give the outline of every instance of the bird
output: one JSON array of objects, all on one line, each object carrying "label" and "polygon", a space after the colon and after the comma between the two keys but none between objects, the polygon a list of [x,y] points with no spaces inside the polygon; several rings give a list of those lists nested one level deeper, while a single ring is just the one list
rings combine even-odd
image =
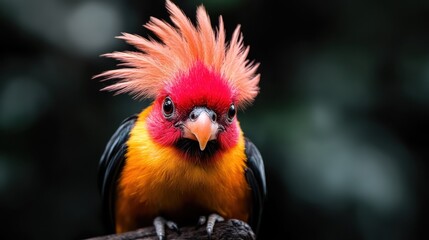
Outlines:
[{"label": "bird", "polygon": [[249,46],[244,46],[240,23],[235,29],[229,41],[226,40],[226,33],[222,16],[218,16],[218,26],[213,29],[209,14],[203,4],[197,6],[195,23],[172,1],[166,0],[165,5],[171,21],[151,17],[144,26],[153,36],[143,37],[137,34],[123,33],[118,37],[136,49],[127,51],[117,51],[100,55],[120,62],[116,69],[107,70],[93,77],[107,83],[101,90],[121,94],[129,94],[136,100],[151,100],[147,107],[124,119],[108,141],[99,161],[98,184],[103,206],[103,212],[114,233],[121,233],[147,226],[154,226],[158,239],[166,239],[166,228],[180,231],[180,226],[191,224],[205,226],[208,237],[212,235],[215,223],[227,219],[236,219],[247,222],[257,236],[259,230],[267,191],[264,162],[260,152],[254,143],[244,134],[237,116],[239,112],[250,106],[260,91],[259,85],[260,75],[257,71],[260,64],[248,59]]}]

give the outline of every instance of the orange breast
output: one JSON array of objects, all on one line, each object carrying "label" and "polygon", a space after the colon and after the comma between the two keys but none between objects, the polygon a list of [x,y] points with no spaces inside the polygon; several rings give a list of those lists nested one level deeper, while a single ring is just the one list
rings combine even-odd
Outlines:
[{"label": "orange breast", "polygon": [[217,213],[226,218],[235,218],[247,221],[249,216],[250,202],[250,189],[247,184],[244,173],[245,163],[244,140],[241,132],[239,143],[234,147],[215,156],[216,160],[211,162],[197,163],[187,160],[175,147],[165,147],[153,142],[147,131],[145,120],[152,107],[150,107],[141,113],[131,134],[128,144],[128,149],[126,162],[119,180],[116,210],[116,228],[117,232],[129,231],[143,226],[150,225],[155,217],[161,215],[180,224],[188,221],[197,222],[199,216],[211,213]]}]

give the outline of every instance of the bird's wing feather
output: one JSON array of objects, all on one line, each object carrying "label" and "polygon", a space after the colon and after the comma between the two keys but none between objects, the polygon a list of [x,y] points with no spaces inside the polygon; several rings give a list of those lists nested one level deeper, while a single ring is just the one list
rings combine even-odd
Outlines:
[{"label": "bird's wing feather", "polygon": [[245,140],[245,151],[247,158],[245,175],[248,183],[252,191],[252,200],[253,204],[252,211],[250,215],[250,224],[253,230],[256,234],[259,230],[263,205],[265,199],[266,193],[266,185],[265,172],[263,160],[261,155],[259,151],[255,145],[247,138]]},{"label": "bird's wing feather", "polygon": [[131,129],[133,128],[137,119],[137,115],[134,115],[124,120],[108,142],[99,162],[98,177],[98,185],[103,203],[103,213],[107,222],[110,227],[114,228],[114,203],[115,199],[116,183],[123,165],[127,148],[127,143]]}]

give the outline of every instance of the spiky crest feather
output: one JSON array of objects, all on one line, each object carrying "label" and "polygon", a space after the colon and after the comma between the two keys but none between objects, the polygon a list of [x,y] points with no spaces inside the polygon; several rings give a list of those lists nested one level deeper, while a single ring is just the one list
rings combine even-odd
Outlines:
[{"label": "spiky crest feather", "polygon": [[238,24],[229,43],[225,43],[225,31],[222,16],[219,16],[219,26],[215,34],[212,28],[210,19],[203,5],[199,6],[196,11],[197,25],[193,25],[189,18],[174,4],[170,0],[166,0],[166,7],[170,14],[170,18],[174,26],[165,21],[152,17],[144,27],[153,32],[162,42],[159,42],[151,38],[147,39],[137,35],[125,33],[117,37],[136,47],[140,52],[115,52],[102,55],[119,60],[125,68],[110,70],[93,77],[95,78],[102,77],[106,80],[116,79],[120,80],[102,89],[122,93],[129,93],[138,98],[155,98],[160,91],[166,86],[173,83],[178,73],[185,73],[196,61],[200,61],[215,72],[219,72],[234,92],[236,96],[237,106],[242,108],[251,103],[259,92],[258,86],[260,75],[255,73],[259,65],[246,59],[250,48],[243,46],[243,38]]}]

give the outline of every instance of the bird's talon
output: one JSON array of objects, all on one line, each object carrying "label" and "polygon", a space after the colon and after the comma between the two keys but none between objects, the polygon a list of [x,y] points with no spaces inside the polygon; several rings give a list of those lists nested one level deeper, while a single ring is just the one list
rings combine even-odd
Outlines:
[{"label": "bird's talon", "polygon": [[165,240],[165,226],[179,234],[181,233],[179,228],[178,228],[177,224],[171,221],[167,221],[162,217],[159,216],[154,219],[153,224],[155,228],[155,230],[159,240]]},{"label": "bird's talon", "polygon": [[167,221],[166,224],[168,228],[174,231],[179,234],[181,233],[179,228],[176,223],[175,223],[171,221]]},{"label": "bird's talon", "polygon": [[209,215],[207,222],[206,230],[208,235],[208,238],[211,239],[211,234],[213,233],[213,229],[216,222],[224,221],[224,218],[219,215],[214,213],[214,214]]},{"label": "bird's talon", "polygon": [[199,227],[203,226],[206,222],[206,217],[204,216],[200,216],[197,223],[197,227]]}]

